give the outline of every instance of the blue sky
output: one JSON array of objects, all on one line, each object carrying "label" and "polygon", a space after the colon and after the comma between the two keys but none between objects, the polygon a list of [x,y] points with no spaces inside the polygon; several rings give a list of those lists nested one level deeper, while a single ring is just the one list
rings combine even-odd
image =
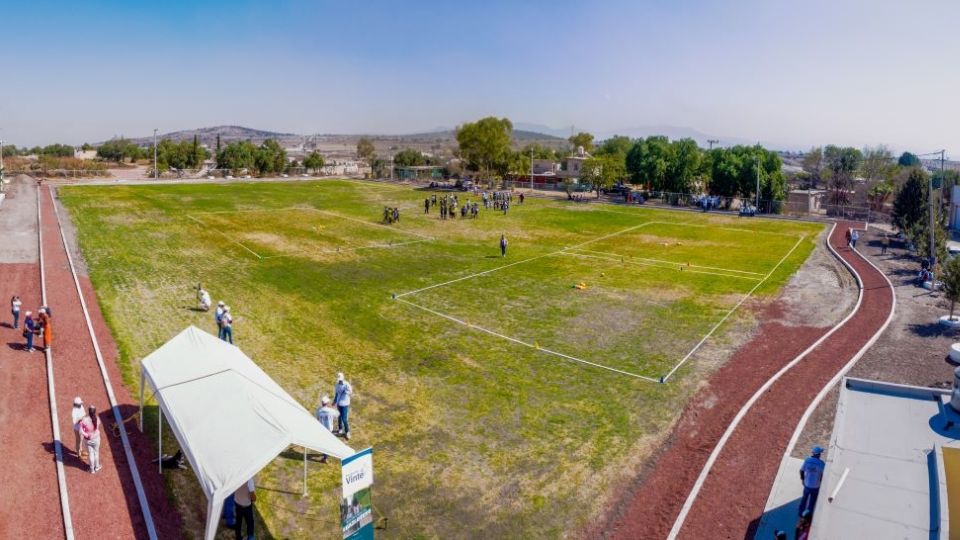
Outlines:
[{"label": "blue sky", "polygon": [[687,126],[716,136],[760,141],[774,147],[805,147],[816,144],[886,145],[922,152],[945,148],[960,157],[960,42],[953,27],[960,18],[960,3],[945,1],[705,1],[437,1],[168,1],[0,2],[0,51],[4,59],[0,89],[0,138],[18,144],[96,141],[119,135],[134,136],[224,123],[300,133],[414,132],[492,115],[557,127],[574,125],[603,134],[648,125]]}]

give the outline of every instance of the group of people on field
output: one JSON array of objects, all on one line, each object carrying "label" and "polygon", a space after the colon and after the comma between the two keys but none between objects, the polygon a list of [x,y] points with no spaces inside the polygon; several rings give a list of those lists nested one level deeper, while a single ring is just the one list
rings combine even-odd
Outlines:
[{"label": "group of people on field", "polygon": [[382,221],[386,224],[391,224],[400,221],[400,212],[398,207],[386,207],[386,205],[383,209],[383,216]]},{"label": "group of people on field", "polygon": [[35,352],[35,340],[39,339],[42,344],[42,350],[47,351],[51,347],[53,338],[52,317],[52,310],[47,306],[40,307],[36,316],[30,311],[22,312],[22,299],[17,295],[13,295],[10,301],[11,314],[13,319],[12,329],[17,330],[21,329],[21,313],[23,313],[22,326],[22,335],[25,339],[24,350],[30,352]]},{"label": "group of people on field", "polygon": [[[217,303],[215,314],[215,320],[218,330],[218,338],[229,343],[233,344],[233,324],[234,322],[230,307],[222,300]],[[196,293],[199,311],[208,312],[211,308],[211,297],[208,291],[203,288],[199,283],[196,288]]]}]

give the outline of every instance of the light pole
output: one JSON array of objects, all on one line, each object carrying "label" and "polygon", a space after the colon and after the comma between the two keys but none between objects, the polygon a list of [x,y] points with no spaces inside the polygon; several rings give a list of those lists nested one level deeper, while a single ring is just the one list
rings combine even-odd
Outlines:
[{"label": "light pole", "polygon": [[154,167],[154,176],[155,180],[158,179],[158,175],[157,152],[157,143],[156,138],[158,129],[154,127],[153,131],[153,135],[154,157],[153,161]]}]

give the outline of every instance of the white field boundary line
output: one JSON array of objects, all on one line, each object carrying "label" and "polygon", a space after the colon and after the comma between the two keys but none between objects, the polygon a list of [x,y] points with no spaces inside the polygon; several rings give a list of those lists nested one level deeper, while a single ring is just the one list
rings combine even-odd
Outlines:
[{"label": "white field boundary line", "polygon": [[646,222],[590,240],[573,246],[566,247],[556,251],[537,256],[532,257],[497,267],[444,282],[435,284],[422,288],[393,295],[393,299],[398,299],[436,288],[467,280],[518,265],[560,254],[568,250],[576,249],[585,245],[623,234],[658,222],[653,221]]},{"label": "white field boundary line", "polygon": [[717,322],[695,347],[688,352],[686,356],[678,362],[664,378],[665,382],[671,378],[677,370],[685,364],[713,334],[746,300],[752,296],[754,292],[768,280],[772,275],[786,260],[793,253],[806,237],[806,235],[802,235],[794,245],[762,279],[735,304],[724,316],[721,320]]},{"label": "white field boundary line", "polygon": [[157,535],[148,501],[143,486],[135,459],[128,439],[123,421],[99,345],[98,340],[94,331],[85,299],[78,278],[76,270],[65,235],[56,203],[53,187],[49,186],[48,190],[55,213],[63,247],[65,251],[88,331],[95,353],[102,378],[110,403],[115,421],[118,426],[125,454],[134,484],[150,540],[157,540]]},{"label": "white field boundary line", "polygon": [[264,257],[259,254],[240,242],[235,240],[225,233],[205,223],[189,214],[186,214],[186,217],[205,228],[212,230],[226,239],[230,242],[237,245],[253,255],[260,261]]},{"label": "white field boundary line", "polygon": [[309,208],[308,210],[331,216],[338,218],[363,224],[370,226],[382,228],[393,232],[417,237],[431,241],[435,238],[420,233],[394,228],[386,225],[344,215],[334,212],[313,208]]},{"label": "white field boundary line", "polygon": [[[718,458],[728,440],[752,407],[769,389],[773,384],[849,321],[858,311],[862,302],[863,291],[861,286],[859,293],[857,303],[848,315],[826,333],[778,371],[761,386],[740,409],[725,431],[709,456],[685,501],[674,523],[668,536],[668,540],[675,540],[678,536],[687,517],[712,467]],[[828,245],[836,226],[835,222],[826,237]]]},{"label": "white field boundary line", "polygon": [[761,281],[761,277],[748,276],[692,269],[681,263],[671,263],[649,262],[641,260],[625,260],[631,258],[622,258],[618,259],[616,255],[610,256],[593,255],[597,252],[566,251],[561,254],[564,255],[595,259],[608,261],[616,263],[678,271],[682,271],[690,273],[712,275],[740,279],[754,281]]},{"label": "white field boundary line", "polygon": [[[685,222],[663,222],[664,224],[680,226],[711,228],[721,230],[740,232],[755,234],[763,234],[785,236],[793,238],[796,234],[771,231],[752,230],[734,227],[717,226]],[[595,208],[591,211],[598,211],[622,215],[635,216],[638,214],[602,208]],[[659,211],[674,211],[666,208],[652,207],[639,207],[635,209],[642,212]],[[720,217],[730,217],[721,214]],[[600,204],[610,204],[608,203],[597,203]]]},{"label": "white field boundary line", "polygon": [[[52,351],[48,348],[45,353],[47,379],[51,421],[55,452],[56,468],[65,537],[69,540],[73,540],[75,536],[72,524],[72,519],[63,464],[63,450],[59,427],[59,422],[56,404],[56,394],[53,367],[53,360]],[[41,298],[43,305],[47,305],[47,301],[42,229],[43,225],[41,209],[42,188],[38,186],[36,191],[37,201],[38,251],[39,255]]]},{"label": "white field boundary line", "polygon": [[429,313],[475,330],[486,333],[492,336],[518,344],[544,353],[562,358],[570,361],[584,364],[641,380],[654,383],[660,382],[658,379],[618,369],[608,366],[588,361],[568,355],[515,338],[501,334],[483,327],[471,324],[462,320],[401,298],[397,298],[398,301]]},{"label": "white field boundary line", "polygon": [[[878,330],[851,359],[851,360],[842,367],[831,380],[827,382],[806,409],[790,439],[781,462],[781,467],[790,456],[795,448],[804,429],[817,408],[830,392],[875,343],[887,328],[894,318],[897,304],[895,289],[888,276],[867,257],[854,248],[853,250],[866,262],[881,274],[887,282],[892,298],[890,313],[884,323]],[[848,262],[839,257],[831,245],[831,250],[854,275],[862,291],[863,284],[859,275]],[[765,510],[772,502],[774,490],[771,490],[771,494],[765,506]]]},{"label": "white field boundary line", "polygon": [[306,254],[333,254],[372,249],[387,249],[400,247],[415,244],[429,242],[425,239],[419,239],[409,241],[385,244],[374,244],[356,247],[339,249],[307,250],[299,250],[292,252],[278,255],[264,256],[261,258],[264,260],[280,258]]},{"label": "white field boundary line", "polygon": [[714,270],[723,272],[745,274],[759,276],[766,275],[762,272],[755,272],[700,265],[663,260],[659,259],[622,255],[616,253],[602,252],[591,250],[580,249],[581,252],[610,256],[643,261],[647,261],[668,264],[672,267],[678,265],[690,268],[697,268],[709,270]]}]

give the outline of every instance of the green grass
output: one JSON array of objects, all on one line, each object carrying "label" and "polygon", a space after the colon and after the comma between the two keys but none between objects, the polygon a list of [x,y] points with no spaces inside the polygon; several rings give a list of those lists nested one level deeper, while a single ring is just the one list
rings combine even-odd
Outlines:
[{"label": "green grass", "polygon": [[[382,537],[558,537],[577,531],[595,518],[611,491],[658,443],[713,362],[695,355],[668,384],[657,384],[577,363],[482,333],[391,299],[392,295],[462,278],[529,258],[534,260],[402,297],[411,302],[573,357],[654,378],[666,374],[751,288],[759,298],[773,296],[810,254],[821,225],[528,199],[505,215],[482,209],[480,219],[443,221],[422,214],[423,192],[348,181],[61,188],[60,195],[72,215],[99,299],[120,348],[124,383],[135,389],[139,360],[189,324],[213,331],[212,315],[193,312],[192,288],[198,281],[233,307],[237,344],[295,397],[312,410],[322,393],[331,393],[335,372],[345,370],[357,393],[351,416],[355,448],[375,446],[376,482],[373,495],[377,510],[390,519]],[[339,467],[311,464],[308,498],[300,499],[301,463],[293,451],[264,470],[259,509],[273,537],[336,537]],[[171,488],[192,532],[202,525],[202,496],[191,475],[173,478]],[[752,311],[743,309],[722,326],[708,343],[736,344],[736,333],[751,324]],[[377,224],[383,205],[400,206],[403,220],[387,228]],[[507,259],[500,259],[496,243],[502,232],[511,240]]]}]

